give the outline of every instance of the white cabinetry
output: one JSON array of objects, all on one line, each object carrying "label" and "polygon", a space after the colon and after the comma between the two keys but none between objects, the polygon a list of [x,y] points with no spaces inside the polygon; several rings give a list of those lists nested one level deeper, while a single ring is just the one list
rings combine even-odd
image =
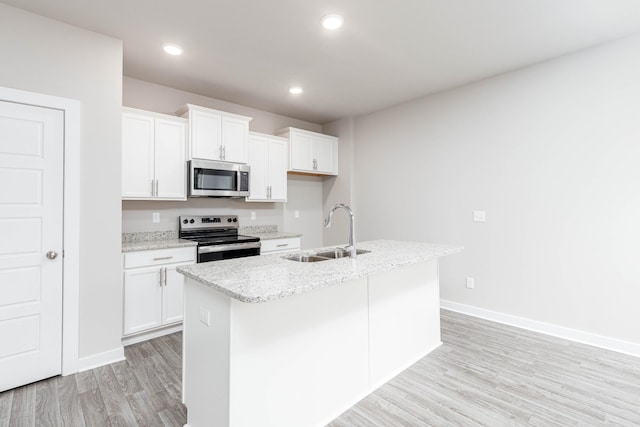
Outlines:
[{"label": "white cabinetry", "polygon": [[186,131],[187,121],[181,118],[139,110],[124,108],[122,119],[122,199],[143,199],[186,200],[186,161],[185,157]]},{"label": "white cabinetry", "polygon": [[176,271],[176,267],[195,263],[195,247],[185,247],[124,253],[124,309],[123,336],[127,336],[157,329],[181,322],[183,318],[183,297],[184,277]]},{"label": "white cabinetry", "polygon": [[248,201],[287,202],[287,161],[288,143],[287,139],[258,133],[250,132],[249,137],[249,164],[251,168],[250,183],[250,196],[245,199]]},{"label": "white cabinetry", "polygon": [[294,238],[273,239],[267,240],[261,240],[261,255],[264,255],[272,253],[276,253],[295,252],[300,251],[301,247],[301,240],[299,236]]},{"label": "white cabinetry", "polygon": [[225,161],[240,163],[247,163],[247,149],[250,117],[241,116],[208,108],[187,104],[178,110],[177,114],[183,117],[187,117],[189,121],[190,149],[190,159],[199,159]]},{"label": "white cabinetry", "polygon": [[318,133],[290,127],[276,131],[277,135],[285,137],[289,139],[289,172],[305,173],[321,175],[338,175],[338,138]]}]

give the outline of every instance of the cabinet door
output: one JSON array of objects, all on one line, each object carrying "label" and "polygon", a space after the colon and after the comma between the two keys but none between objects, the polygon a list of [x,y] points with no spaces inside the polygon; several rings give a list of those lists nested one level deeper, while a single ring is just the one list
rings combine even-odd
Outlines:
[{"label": "cabinet door", "polygon": [[262,137],[251,135],[249,138],[249,164],[251,168],[250,174],[249,187],[250,194],[247,200],[267,200],[267,195],[268,177],[267,173],[268,161],[268,140]]},{"label": "cabinet door", "polygon": [[334,150],[338,147],[334,147],[335,141],[333,138],[325,138],[317,135],[314,139],[315,147],[316,171],[322,173],[336,173],[337,171],[334,164]]},{"label": "cabinet door", "polygon": [[205,112],[194,109],[190,111],[190,128],[191,156],[192,158],[212,160],[221,160],[222,129],[222,116],[214,113]]},{"label": "cabinet door", "polygon": [[160,271],[162,267],[148,267],[135,269],[125,270],[124,275],[124,317],[123,334],[127,335],[160,326],[162,321],[161,311],[162,297],[162,289],[160,281]]},{"label": "cabinet door", "polygon": [[272,140],[269,142],[268,169],[268,181],[271,188],[271,195],[270,199],[274,201],[279,201],[286,202],[287,198],[287,163],[288,145],[287,141]]},{"label": "cabinet door", "polygon": [[186,200],[186,167],[185,150],[186,128],[186,122],[161,119],[156,119],[155,126],[155,178],[157,181],[157,198]]},{"label": "cabinet door", "polygon": [[184,283],[185,279],[183,275],[179,274],[176,270],[176,265],[166,266],[166,283],[163,288],[162,307],[162,323],[167,324],[182,321],[184,309],[183,304]]},{"label": "cabinet door", "polygon": [[292,133],[290,136],[290,169],[313,172],[314,170],[313,166],[314,152],[313,147],[314,143],[312,135],[297,133]]},{"label": "cabinet door", "polygon": [[154,118],[131,113],[123,113],[122,126],[122,194],[122,198],[130,198],[143,199],[152,197],[152,183],[154,176],[153,152],[154,148]]},{"label": "cabinet door", "polygon": [[247,163],[248,121],[227,117],[223,117],[222,122],[223,156],[223,160],[231,162]]}]

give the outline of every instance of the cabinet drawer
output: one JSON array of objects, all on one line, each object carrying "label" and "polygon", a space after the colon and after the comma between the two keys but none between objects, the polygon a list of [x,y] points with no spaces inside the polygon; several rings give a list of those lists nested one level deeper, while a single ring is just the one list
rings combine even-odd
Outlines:
[{"label": "cabinet drawer", "polygon": [[167,264],[181,262],[195,262],[196,257],[195,253],[196,247],[187,247],[183,248],[176,248],[153,250],[124,253],[124,268],[129,268]]},{"label": "cabinet drawer", "polygon": [[301,242],[299,237],[294,238],[275,239],[269,240],[261,240],[261,254],[286,251],[295,251],[299,250],[301,246]]}]

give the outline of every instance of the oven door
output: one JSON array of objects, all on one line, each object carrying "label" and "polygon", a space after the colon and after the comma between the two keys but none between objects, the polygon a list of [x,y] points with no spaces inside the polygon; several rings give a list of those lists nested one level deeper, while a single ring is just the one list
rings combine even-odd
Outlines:
[{"label": "oven door", "polygon": [[192,160],[188,162],[189,176],[189,196],[194,197],[244,197],[249,195],[248,186],[249,174],[250,166],[242,164],[197,160]]},{"label": "oven door", "polygon": [[260,255],[261,242],[248,242],[246,243],[237,243],[221,245],[203,246],[199,246],[197,260],[198,263],[205,262],[222,260],[243,257]]}]

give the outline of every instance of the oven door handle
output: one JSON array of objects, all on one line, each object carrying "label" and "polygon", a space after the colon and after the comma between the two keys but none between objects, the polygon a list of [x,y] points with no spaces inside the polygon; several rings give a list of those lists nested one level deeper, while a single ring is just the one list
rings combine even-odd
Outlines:
[{"label": "oven door handle", "polygon": [[261,242],[250,242],[248,243],[243,243],[222,245],[202,246],[198,246],[198,252],[199,254],[220,252],[225,251],[239,250],[246,249],[261,248]]}]

